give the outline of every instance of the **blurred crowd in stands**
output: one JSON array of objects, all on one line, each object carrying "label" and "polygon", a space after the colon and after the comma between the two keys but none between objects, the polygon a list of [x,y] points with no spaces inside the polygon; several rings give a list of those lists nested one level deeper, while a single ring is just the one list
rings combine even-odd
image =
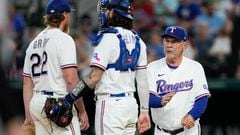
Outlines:
[{"label": "blurred crowd in stands", "polygon": [[[185,27],[188,31],[190,40],[190,44],[184,56],[197,60],[203,65],[208,78],[233,78],[240,79],[240,62],[239,58],[240,40],[240,0],[136,0],[134,7],[134,30],[138,32],[147,45],[148,57],[148,62],[164,57],[161,35],[163,29],[168,26],[173,25],[179,25]],[[45,5],[48,0],[1,0],[0,5],[8,8],[1,8],[0,21],[0,45],[1,79],[1,103],[1,113],[3,125],[7,125],[12,118],[23,111],[21,100],[21,91],[16,93],[5,89],[15,89],[8,85],[9,80],[22,81],[22,71],[26,49],[29,43],[43,28],[43,21],[42,17],[45,13]],[[70,0],[72,5],[75,10],[73,14],[71,33],[76,43],[78,58],[78,64],[79,76],[86,76],[90,70],[88,66],[92,50],[91,41],[96,35],[98,28],[95,21],[98,15],[96,10],[90,9],[80,15],[79,10],[85,6],[78,3],[84,1],[86,1],[96,7],[97,0]],[[17,103],[13,110],[7,105],[8,101]],[[7,97],[3,95],[11,95],[11,97]],[[17,117],[18,121],[22,118]],[[11,135],[11,133],[5,133]]]},{"label": "blurred crowd in stands", "polygon": [[218,77],[225,78],[223,77],[239,78],[239,53],[240,39],[239,41],[240,24],[239,20],[240,14],[240,4],[239,0],[165,0],[137,0],[136,4],[135,13],[136,22],[135,23],[135,30],[137,30],[143,38],[147,44],[148,49],[149,61],[160,58],[164,55],[162,51],[161,39],[160,35],[164,27],[171,25],[179,25],[185,27],[189,33],[190,45],[187,50],[185,56],[199,61],[204,66],[207,77]]}]

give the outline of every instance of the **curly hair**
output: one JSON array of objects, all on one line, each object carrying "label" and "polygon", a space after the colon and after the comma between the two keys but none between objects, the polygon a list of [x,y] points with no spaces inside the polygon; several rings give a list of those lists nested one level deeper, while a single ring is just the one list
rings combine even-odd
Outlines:
[{"label": "curly hair", "polygon": [[132,20],[122,16],[116,12],[115,11],[111,19],[108,19],[107,24],[108,26],[121,27],[131,30],[133,27],[133,22]]},{"label": "curly hair", "polygon": [[44,24],[46,25],[50,25],[52,27],[59,27],[60,23],[65,19],[64,15],[62,13],[58,13],[56,14],[52,14],[44,16]]}]

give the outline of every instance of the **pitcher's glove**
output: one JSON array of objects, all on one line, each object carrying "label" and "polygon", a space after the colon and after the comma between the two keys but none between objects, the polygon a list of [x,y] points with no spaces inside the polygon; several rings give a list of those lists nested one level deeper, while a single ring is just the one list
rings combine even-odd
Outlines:
[{"label": "pitcher's glove", "polygon": [[53,98],[47,98],[45,105],[43,109],[46,114],[47,118],[51,121],[55,123],[57,126],[61,127],[65,127],[69,125],[70,124],[73,117],[72,110],[73,103],[69,103],[66,98],[57,98],[59,99]]}]

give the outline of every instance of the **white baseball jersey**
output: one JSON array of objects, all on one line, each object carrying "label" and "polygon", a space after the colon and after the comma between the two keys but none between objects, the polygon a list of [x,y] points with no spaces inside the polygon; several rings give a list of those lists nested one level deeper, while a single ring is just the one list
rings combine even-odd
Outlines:
[{"label": "white baseball jersey", "polygon": [[[60,30],[60,29],[55,28],[51,29],[46,29],[41,32],[30,44],[26,52],[24,68],[24,72],[23,75],[27,77],[31,77],[33,81],[34,85],[33,91],[41,91],[46,90],[44,91],[54,92],[53,97],[58,98],[56,97],[61,97],[65,96],[68,92],[66,83],[63,76],[62,70],[63,68],[72,67],[72,66],[76,67],[76,52],[75,45],[73,40],[70,36]],[[50,121],[47,119],[46,114],[42,112],[46,99],[50,95],[46,95],[36,92],[34,92],[33,96],[30,103],[30,112],[33,119],[36,130],[36,135],[45,135],[49,134],[54,135],[80,135],[80,128],[77,112],[73,107],[73,118],[71,124],[65,128],[60,128],[53,123],[50,126]]]},{"label": "white baseball jersey", "polygon": [[77,67],[76,60],[76,50],[74,42],[72,38],[67,34],[56,28],[52,28],[54,29],[43,30],[30,44],[26,52],[25,62],[24,67],[24,76],[31,77],[34,83],[34,91],[38,91],[45,90],[54,92],[60,94],[67,94],[67,87],[65,81],[63,77],[62,69],[69,67]]},{"label": "white baseball jersey", "polygon": [[[96,66],[104,70],[105,70],[105,71],[99,83],[96,85],[95,92],[96,95],[101,94],[114,94],[126,92],[135,92],[135,89],[136,90],[134,81],[135,75],[135,71],[128,71],[124,72],[120,71],[117,71],[113,68],[106,70],[106,68],[108,64],[112,64],[116,62],[116,61],[119,57],[120,51],[119,40],[116,35],[117,34],[111,33],[105,33],[100,43],[94,49],[93,57],[92,58],[90,66]],[[118,27],[117,28],[118,30],[126,44],[127,49],[131,52],[132,49],[135,48],[135,44],[136,40],[135,35],[129,30]],[[140,47],[141,51],[138,62],[137,67],[137,69],[146,68],[147,62],[146,47],[145,43],[141,40],[140,41]]]},{"label": "white baseball jersey", "polygon": [[175,69],[171,69],[166,62],[166,57],[159,60],[153,62],[148,65],[148,76],[149,90],[153,93],[160,95],[163,95],[172,91],[175,91],[176,93],[168,103],[164,107],[158,108],[151,108],[152,117],[155,124],[162,128],[170,130],[174,130],[182,127],[181,122],[182,118],[191,110],[196,100],[203,96],[210,95],[205,75],[203,68],[200,63],[197,62],[185,57],[183,57],[182,63]]},{"label": "white baseball jersey", "polygon": [[[99,135],[135,135],[137,119],[138,117],[138,105],[133,95],[136,90],[135,85],[135,71],[119,71],[114,68],[106,69],[108,64],[112,64],[116,62],[119,57],[120,53],[120,45],[119,38],[113,33],[105,33],[102,38],[99,44],[94,49],[93,56],[91,62],[91,66],[96,66],[104,70],[105,70],[101,79],[96,86],[95,90],[95,94],[97,98],[96,106],[95,127],[96,134]],[[136,38],[134,34],[129,30],[118,27],[117,26],[118,32],[122,35],[122,39],[125,41],[127,50],[130,52],[135,48],[136,42]],[[137,69],[145,69],[147,64],[146,47],[142,40],[140,40],[140,55],[137,64]],[[119,94],[121,93],[132,93],[128,96],[116,97],[111,97],[107,95],[111,94]],[[128,111],[131,110],[131,113]]]}]

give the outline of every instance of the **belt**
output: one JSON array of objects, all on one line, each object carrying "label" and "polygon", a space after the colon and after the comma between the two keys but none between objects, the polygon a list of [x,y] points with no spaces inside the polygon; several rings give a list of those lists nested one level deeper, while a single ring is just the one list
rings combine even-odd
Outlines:
[{"label": "belt", "polygon": [[101,98],[111,97],[115,98],[113,97],[123,97],[134,96],[134,94],[132,93],[120,93],[116,94],[105,94],[101,95],[100,93],[100,95],[96,95],[95,98],[97,100]]},{"label": "belt", "polygon": [[132,93],[120,93],[118,94],[111,94],[108,96],[113,97],[124,97],[132,95]]},{"label": "belt", "polygon": [[35,91],[35,93],[45,95],[53,96],[54,94],[54,93],[49,91],[43,90],[41,91]]},{"label": "belt", "polygon": [[184,131],[184,128],[181,128],[173,130],[169,130],[162,128],[160,128],[157,124],[157,129],[161,130],[172,135],[175,135]]}]

